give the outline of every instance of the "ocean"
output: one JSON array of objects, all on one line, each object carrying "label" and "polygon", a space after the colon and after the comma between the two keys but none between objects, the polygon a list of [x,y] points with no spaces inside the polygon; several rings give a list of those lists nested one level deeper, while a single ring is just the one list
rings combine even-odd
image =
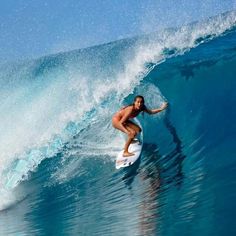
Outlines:
[{"label": "ocean", "polygon": [[[21,61],[8,62],[0,64],[0,139],[0,235],[110,235],[149,235],[192,235],[236,235],[235,217],[236,207],[236,92],[236,12],[232,11],[177,28],[168,28],[161,31],[87,48]],[[166,100],[169,104],[168,109],[155,115],[144,114],[138,117],[143,129],[144,143],[141,157],[133,166],[116,171],[114,162],[117,153],[125,144],[119,132],[112,127],[111,122],[112,115],[122,106],[132,103],[134,96],[143,94],[147,108],[158,108]]]}]

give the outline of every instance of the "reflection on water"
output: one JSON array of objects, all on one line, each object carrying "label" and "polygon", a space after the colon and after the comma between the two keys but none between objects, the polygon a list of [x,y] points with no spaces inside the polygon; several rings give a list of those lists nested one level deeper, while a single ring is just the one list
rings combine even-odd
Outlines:
[{"label": "reflection on water", "polygon": [[[140,177],[143,183],[143,190],[141,196],[141,201],[139,207],[139,221],[140,235],[155,235],[158,231],[159,214],[158,211],[160,206],[159,197],[160,187],[161,183],[160,174],[160,167],[157,161],[158,159],[158,153],[151,153],[145,152],[144,155],[148,161],[146,164],[147,168],[140,171]],[[146,150],[152,150],[150,146]]]}]

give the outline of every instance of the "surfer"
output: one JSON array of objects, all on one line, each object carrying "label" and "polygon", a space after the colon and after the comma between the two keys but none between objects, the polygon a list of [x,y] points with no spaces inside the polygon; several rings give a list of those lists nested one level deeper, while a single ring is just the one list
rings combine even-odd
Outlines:
[{"label": "surfer", "polygon": [[139,95],[134,98],[134,100],[133,104],[127,106],[116,112],[112,118],[112,123],[113,127],[127,134],[128,135],[128,139],[125,144],[124,149],[123,156],[126,157],[134,155],[135,154],[128,151],[129,146],[132,142],[137,134],[141,132],[142,131],[140,127],[136,124],[130,120],[130,119],[134,118],[139,115],[140,112],[145,112],[149,114],[154,114],[158,113],[162,111],[167,107],[168,103],[163,103],[161,107],[156,109],[148,109],[145,105],[144,97],[140,95]]}]

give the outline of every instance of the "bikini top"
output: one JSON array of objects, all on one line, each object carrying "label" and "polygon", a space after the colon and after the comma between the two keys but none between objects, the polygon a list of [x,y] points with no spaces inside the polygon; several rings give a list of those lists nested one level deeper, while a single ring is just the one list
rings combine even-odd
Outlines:
[{"label": "bikini top", "polygon": [[[137,114],[133,114],[131,113],[129,117],[130,119],[131,117],[131,119],[136,117],[139,113],[139,111]],[[122,107],[120,111],[123,110],[129,106],[131,105],[126,105],[128,106],[124,106],[123,109]]]}]

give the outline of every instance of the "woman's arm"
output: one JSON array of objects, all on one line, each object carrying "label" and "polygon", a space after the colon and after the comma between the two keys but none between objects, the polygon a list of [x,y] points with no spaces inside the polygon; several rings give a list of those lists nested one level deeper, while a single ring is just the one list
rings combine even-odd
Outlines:
[{"label": "woman's arm", "polygon": [[163,103],[161,107],[157,109],[151,109],[145,108],[147,109],[143,110],[149,114],[155,114],[160,112],[164,110],[168,105],[168,103],[166,102],[164,103]]}]

